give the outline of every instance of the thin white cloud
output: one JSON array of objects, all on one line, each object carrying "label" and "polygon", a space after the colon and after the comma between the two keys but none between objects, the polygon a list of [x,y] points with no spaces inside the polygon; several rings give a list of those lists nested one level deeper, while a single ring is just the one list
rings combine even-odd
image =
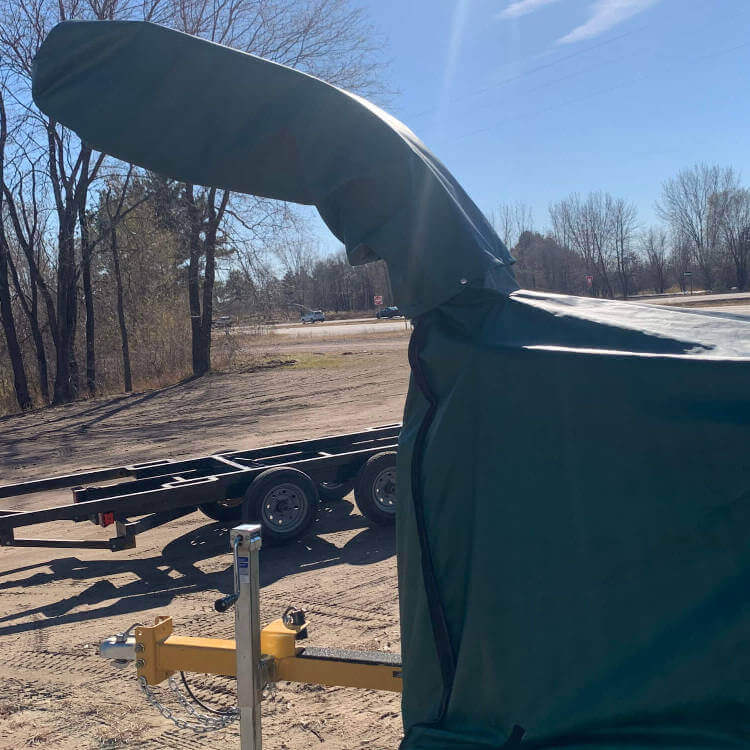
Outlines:
[{"label": "thin white cloud", "polygon": [[587,21],[558,40],[558,44],[569,44],[593,38],[603,33],[652,6],[660,0],[598,0],[591,6],[591,14]]},{"label": "thin white cloud", "polygon": [[498,14],[498,18],[503,19],[512,19],[532,13],[541,8],[559,1],[560,0],[517,0],[510,4]]}]

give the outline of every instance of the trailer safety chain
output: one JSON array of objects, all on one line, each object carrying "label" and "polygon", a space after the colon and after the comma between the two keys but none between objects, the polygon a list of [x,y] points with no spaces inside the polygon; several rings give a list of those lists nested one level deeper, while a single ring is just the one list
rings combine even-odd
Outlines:
[{"label": "trailer safety chain", "polygon": [[173,722],[178,728],[190,730],[197,734],[201,734],[222,729],[239,719],[239,709],[235,708],[228,709],[224,715],[209,715],[199,712],[183,694],[174,676],[170,676],[168,681],[169,687],[174,694],[180,704],[193,719],[188,721],[175,716],[171,709],[163,704],[149,685],[144,676],[137,679],[148,703],[158,710],[163,717]]},{"label": "trailer safety chain", "polygon": [[[168,685],[178,702],[190,714],[191,720],[182,719],[174,715],[171,709],[163,704],[149,685],[145,677],[139,677],[138,681],[148,703],[157,709],[163,717],[173,722],[178,728],[190,730],[197,734],[201,734],[222,729],[240,718],[240,712],[238,707],[229,707],[220,711],[216,711],[207,707],[193,695],[183,673],[181,672],[182,681],[193,703],[184,695],[174,675],[168,677]],[[239,574],[238,549],[242,538],[239,534],[233,541],[232,550],[233,555],[234,593],[215,602],[216,611],[224,611],[229,607],[233,606],[239,596]],[[211,711],[211,714],[202,713],[195,708],[193,702],[205,710]],[[133,625],[126,633],[133,629]]]}]

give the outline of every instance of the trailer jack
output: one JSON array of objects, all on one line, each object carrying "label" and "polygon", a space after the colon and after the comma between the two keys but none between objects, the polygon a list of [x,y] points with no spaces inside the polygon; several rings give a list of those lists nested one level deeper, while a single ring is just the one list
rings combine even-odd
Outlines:
[{"label": "trailer jack", "polygon": [[234,559],[234,594],[216,601],[217,611],[224,611],[230,606],[235,605],[235,640],[174,635],[172,617],[159,615],[152,626],[137,625],[120,635],[106,639],[100,646],[101,655],[121,662],[134,660],[139,680],[148,694],[148,687],[162,683],[177,672],[189,672],[236,677],[242,750],[262,750],[260,703],[263,689],[281,681],[401,692],[401,662],[399,653],[350,651],[337,649],[300,646],[299,642],[307,637],[308,624],[303,611],[290,608],[280,617],[261,629],[259,611],[259,569],[260,525],[242,525],[232,529],[230,537]]}]

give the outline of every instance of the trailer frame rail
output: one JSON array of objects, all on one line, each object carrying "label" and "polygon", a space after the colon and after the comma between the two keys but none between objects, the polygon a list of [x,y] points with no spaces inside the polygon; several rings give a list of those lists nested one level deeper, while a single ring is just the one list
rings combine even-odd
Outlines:
[{"label": "trailer frame rail", "polygon": [[[240,503],[254,479],[269,468],[284,467],[298,469],[319,484],[351,482],[369,458],[383,451],[396,450],[400,424],[390,424],[355,432],[243,450],[224,451],[211,455],[179,460],[167,459],[122,466],[102,468],[0,486],[0,498],[8,499],[58,489],[71,488],[73,503],[28,510],[0,509],[0,546],[107,549],[114,551],[134,548],[136,535],[191,513],[201,505],[226,501]],[[108,539],[32,538],[16,538],[16,529],[58,521],[91,522],[104,528],[114,526],[116,534]],[[99,485],[94,482],[111,482]]]}]

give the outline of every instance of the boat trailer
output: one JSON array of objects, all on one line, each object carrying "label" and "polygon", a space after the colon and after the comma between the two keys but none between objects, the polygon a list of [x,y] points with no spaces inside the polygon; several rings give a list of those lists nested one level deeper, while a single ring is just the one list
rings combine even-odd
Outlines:
[{"label": "boat trailer", "polygon": [[[260,523],[267,543],[281,543],[298,538],[307,530],[316,516],[319,499],[330,500],[341,499],[353,488],[359,510],[374,524],[392,523],[395,516],[395,461],[400,424],[391,424],[357,432],[182,460],[165,459],[126,466],[104,468],[0,486],[0,499],[65,488],[72,489],[73,503],[32,510],[0,510],[0,542],[1,546],[108,549],[114,551],[134,548],[136,535],[201,509],[210,519],[231,523],[246,521]],[[90,521],[103,528],[113,526],[117,534],[107,539],[17,538],[15,533],[18,528],[59,521]]]},{"label": "boat trailer", "polygon": [[[217,601],[214,606],[220,613],[235,605],[235,640],[173,635],[172,617],[158,616],[153,626],[138,625],[119,635],[108,638],[100,644],[100,655],[121,663],[134,662],[139,683],[149,702],[180,726],[202,732],[223,727],[238,718],[240,722],[241,750],[262,750],[261,701],[264,690],[279,681],[402,692],[401,654],[389,652],[367,652],[298,646],[298,642],[307,637],[307,624],[303,611],[290,608],[278,619],[261,629],[259,606],[259,552],[261,545],[261,527],[257,525],[241,525],[231,530],[230,541],[234,563],[234,593]],[[169,680],[174,690],[177,686],[174,675],[181,672],[189,696],[195,699],[183,673],[188,672],[237,677],[238,707],[209,715],[199,713],[179,691],[180,700],[193,717],[192,721],[179,720],[161,704],[151,687]]]}]

